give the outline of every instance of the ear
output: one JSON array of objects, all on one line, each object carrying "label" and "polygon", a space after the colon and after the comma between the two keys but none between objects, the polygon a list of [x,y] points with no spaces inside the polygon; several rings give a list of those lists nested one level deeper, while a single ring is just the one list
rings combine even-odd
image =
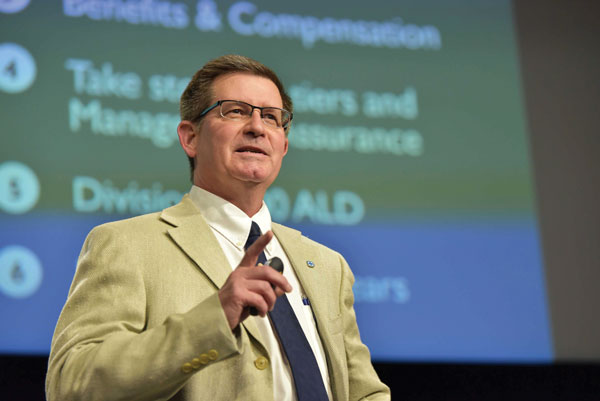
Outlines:
[{"label": "ear", "polygon": [[192,158],[196,157],[197,149],[198,134],[194,127],[193,123],[187,120],[182,120],[178,125],[177,130],[180,144],[187,156]]},{"label": "ear", "polygon": [[289,141],[287,136],[285,137],[284,150],[283,155],[285,156],[287,154],[288,150]]}]

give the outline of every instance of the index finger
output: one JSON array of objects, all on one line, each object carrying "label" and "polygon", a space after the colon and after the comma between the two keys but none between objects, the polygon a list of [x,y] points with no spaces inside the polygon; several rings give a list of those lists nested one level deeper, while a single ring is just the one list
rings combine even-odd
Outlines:
[{"label": "index finger", "polygon": [[273,236],[273,231],[269,231],[259,237],[246,251],[240,263],[240,266],[255,266],[257,262],[259,256],[263,251],[267,245],[271,240]]}]

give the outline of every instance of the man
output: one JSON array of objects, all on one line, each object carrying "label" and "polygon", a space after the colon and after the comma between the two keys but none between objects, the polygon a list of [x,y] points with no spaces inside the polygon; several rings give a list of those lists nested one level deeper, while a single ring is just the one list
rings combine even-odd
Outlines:
[{"label": "man", "polygon": [[[242,56],[223,56],[208,63],[196,73],[181,97],[178,132],[181,145],[190,160],[194,186],[180,203],[161,212],[98,226],[90,233],[82,249],[73,283],[53,337],[46,387],[48,400],[318,400],[389,399],[389,389],[381,383],[372,367],[369,352],[361,342],[353,309],[352,274],[340,254],[301,236],[300,232],[272,223],[262,196],[276,177],[288,148],[287,134],[292,116],[292,103],[276,75],[264,65]],[[256,262],[277,256],[283,261],[283,274]]]}]

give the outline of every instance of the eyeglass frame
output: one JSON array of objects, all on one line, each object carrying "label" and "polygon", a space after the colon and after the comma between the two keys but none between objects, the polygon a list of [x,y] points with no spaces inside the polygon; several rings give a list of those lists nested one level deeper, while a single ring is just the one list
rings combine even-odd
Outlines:
[{"label": "eyeglass frame", "polygon": [[[266,107],[256,106],[246,102],[232,99],[224,99],[216,102],[202,111],[193,121],[197,121],[204,117],[207,113],[219,106],[221,106],[223,102],[235,102],[244,104],[251,107],[250,117],[255,109],[259,109],[260,113],[261,119],[265,125],[270,126],[264,122],[263,115],[263,109],[276,109],[285,112],[289,113],[290,117],[287,123],[279,127],[275,126],[274,128],[283,128],[285,131],[288,128],[293,118],[293,113],[285,109],[277,107],[271,106],[264,106]],[[232,119],[225,117],[220,108],[219,113],[222,117],[227,119],[232,120]]]}]

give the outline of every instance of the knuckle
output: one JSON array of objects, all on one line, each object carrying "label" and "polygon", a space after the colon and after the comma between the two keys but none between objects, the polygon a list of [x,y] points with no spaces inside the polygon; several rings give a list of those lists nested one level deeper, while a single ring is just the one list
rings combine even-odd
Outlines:
[{"label": "knuckle", "polygon": [[232,297],[236,299],[238,299],[242,298],[244,292],[242,287],[238,285],[234,285],[231,290]]},{"label": "knuckle", "polygon": [[269,282],[267,281],[262,280],[260,283],[260,288],[263,293],[268,293],[270,289],[271,291],[271,286]]}]

